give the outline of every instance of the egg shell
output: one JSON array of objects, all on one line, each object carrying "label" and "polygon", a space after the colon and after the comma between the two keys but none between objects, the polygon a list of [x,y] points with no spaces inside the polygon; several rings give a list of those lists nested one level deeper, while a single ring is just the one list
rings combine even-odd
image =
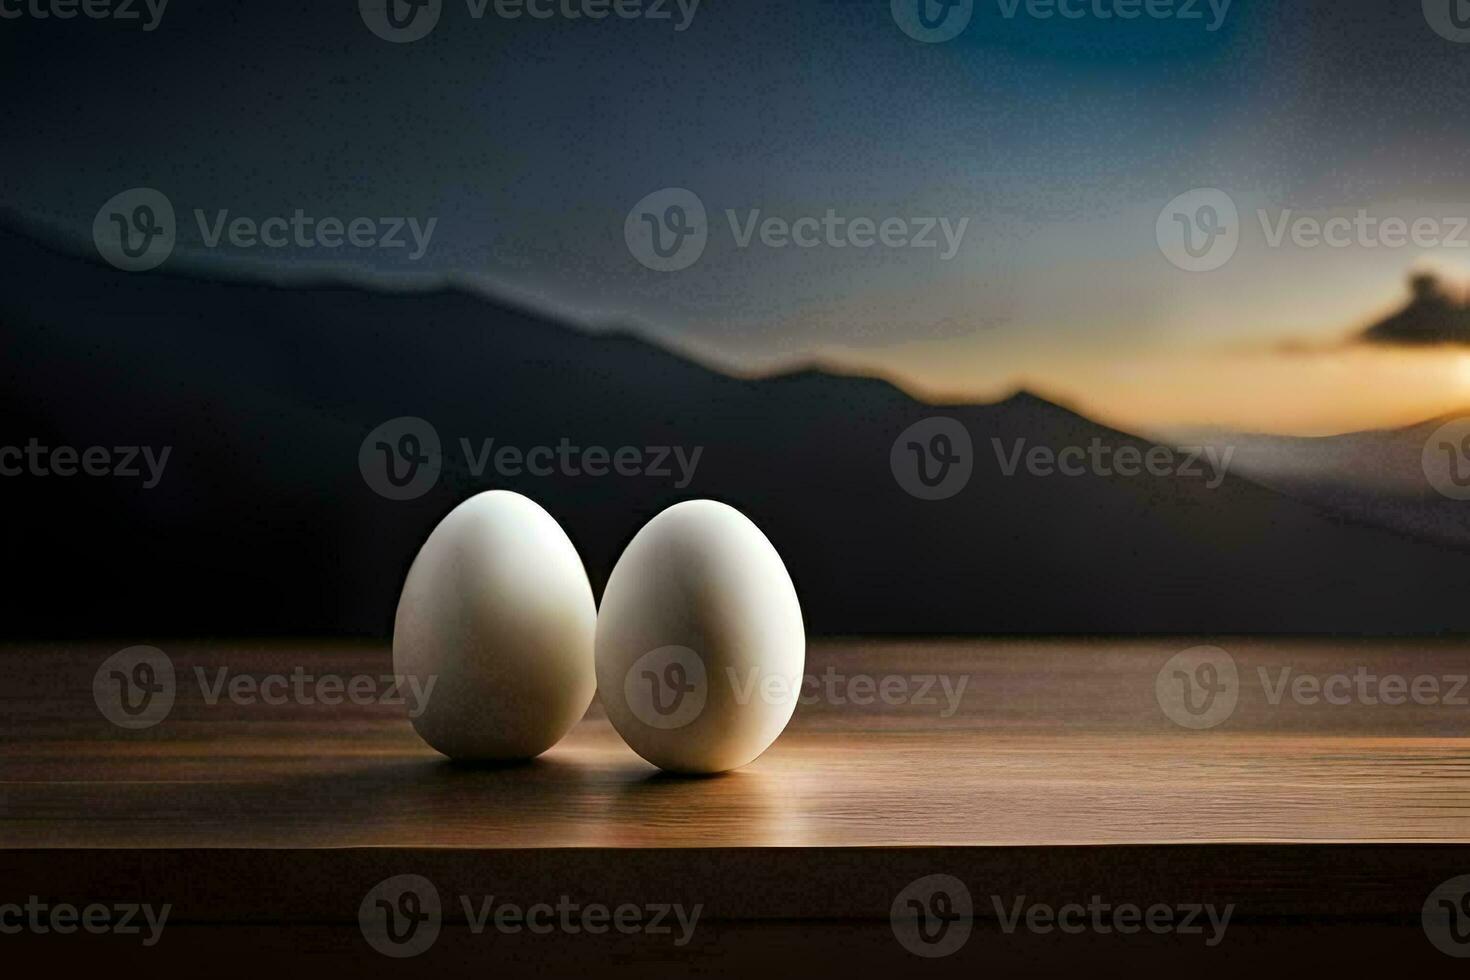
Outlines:
[{"label": "egg shell", "polygon": [[799,697],[805,661],[804,626],[795,587],[778,553],[758,527],[735,508],[708,499],[678,503],[659,514],[638,532],[619,559],[605,588],[597,623],[596,664],[599,696],[614,727],[636,753],[664,770],[683,773],[714,773],[746,765],[767,749],[789,722]]},{"label": "egg shell", "polygon": [[555,744],[584,714],[595,691],[593,648],[596,618],[595,602],[581,558],[560,525],[534,501],[513,492],[499,490],[480,493],[457,506],[433,530],[410,567],[397,608],[393,641],[394,671],[433,685],[413,724],[420,737],[441,753],[459,760],[510,760],[534,757]]}]

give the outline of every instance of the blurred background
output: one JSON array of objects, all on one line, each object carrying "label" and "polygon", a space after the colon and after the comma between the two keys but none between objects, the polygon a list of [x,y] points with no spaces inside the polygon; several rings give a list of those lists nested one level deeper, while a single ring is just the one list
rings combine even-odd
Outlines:
[{"label": "blurred background", "polygon": [[401,579],[429,528],[462,498],[498,486],[529,494],[564,523],[599,588],[622,546],[653,513],[680,499],[715,496],[747,511],[786,558],[816,633],[1463,632],[1470,487],[1470,211],[1460,93],[1470,34],[1457,2],[850,1],[795,4],[746,0],[352,0],[287,9],[230,1],[70,6],[63,0],[0,0],[0,275],[0,495],[14,570],[0,609],[17,637],[388,633]]}]

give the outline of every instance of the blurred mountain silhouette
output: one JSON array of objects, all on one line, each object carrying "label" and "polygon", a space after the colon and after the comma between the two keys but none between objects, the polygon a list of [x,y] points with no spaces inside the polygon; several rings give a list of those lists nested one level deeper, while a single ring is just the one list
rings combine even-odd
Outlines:
[{"label": "blurred mountain silhouette", "polygon": [[[402,579],[420,543],[449,508],[476,491],[502,486],[534,497],[568,529],[599,592],[624,543],[657,511],[683,498],[715,497],[743,509],[768,535],[789,565],[813,632],[1002,633],[1440,632],[1470,630],[1470,607],[1462,600],[1470,553],[1451,544],[1345,519],[1246,480],[1088,472],[1073,476],[1007,465],[1017,452],[1097,445],[1146,454],[1152,445],[1024,393],[996,405],[927,406],[882,381],[804,371],[763,379],[732,379],[629,335],[588,332],[460,289],[400,294],[322,283],[289,287],[180,274],[176,265],[131,275],[27,232],[0,230],[0,446],[173,447],[157,487],[121,477],[0,476],[10,568],[0,605],[10,636],[106,636],[133,643],[178,634],[388,633]],[[702,453],[687,486],[670,475],[475,473],[475,458],[489,438],[496,447],[677,447]],[[395,502],[374,491],[359,468],[359,451],[376,426],[403,415],[431,422],[445,446],[444,474],[422,497]],[[909,495],[895,477],[889,453],[907,427],[936,415],[957,419],[973,440],[973,475],[960,493],[936,502]]]}]

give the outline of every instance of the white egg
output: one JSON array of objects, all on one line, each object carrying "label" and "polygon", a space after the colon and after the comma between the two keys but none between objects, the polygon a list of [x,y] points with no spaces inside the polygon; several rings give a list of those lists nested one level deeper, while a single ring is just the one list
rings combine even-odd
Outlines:
[{"label": "white egg", "polygon": [[393,641],[395,672],[415,678],[429,691],[413,724],[420,736],[443,755],[466,760],[508,760],[534,757],[555,744],[584,714],[596,689],[593,653],[596,605],[580,556],[558,523],[531,499],[509,491],[489,491],[462,502],[436,526],[412,563],[397,608]]},{"label": "white egg", "polygon": [[682,502],[663,511],[638,532],[617,562],[603,596],[596,630],[596,666],[599,695],[616,730],[639,755],[666,771],[711,774],[745,765],[764,752],[786,727],[798,700],[805,661],[805,633],[795,588],[779,554],[757,526],[733,507],[707,500]]}]

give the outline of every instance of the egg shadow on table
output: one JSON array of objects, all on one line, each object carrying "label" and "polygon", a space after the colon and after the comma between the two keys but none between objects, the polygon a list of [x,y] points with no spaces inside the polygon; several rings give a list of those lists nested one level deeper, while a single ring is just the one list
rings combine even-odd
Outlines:
[{"label": "egg shadow on table", "polygon": [[727,770],[716,772],[679,772],[660,769],[655,770],[636,781],[643,784],[653,784],[666,783],[671,785],[706,782],[738,777],[739,770]]},{"label": "egg shadow on table", "polygon": [[441,756],[435,761],[443,768],[452,772],[492,772],[516,770],[531,770],[538,766],[544,767],[549,765],[542,754],[534,757],[509,759],[464,759]]},{"label": "egg shadow on table", "polygon": [[[767,773],[742,768],[714,774],[679,774],[658,770],[643,772],[616,781],[605,802],[606,816],[621,826],[633,827],[652,819],[663,825],[660,814],[678,822],[689,843],[707,843],[736,838],[786,839],[792,834],[792,817],[789,802],[777,780]],[[659,832],[661,838],[667,835],[669,827],[665,824]]]}]

